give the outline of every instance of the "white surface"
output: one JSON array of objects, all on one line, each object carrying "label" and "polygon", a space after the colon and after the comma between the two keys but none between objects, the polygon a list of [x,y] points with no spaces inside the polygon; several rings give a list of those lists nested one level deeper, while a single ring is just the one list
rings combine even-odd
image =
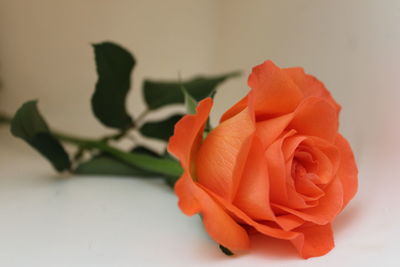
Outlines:
[{"label": "white surface", "polygon": [[299,258],[289,242],[269,240],[265,241],[257,239],[253,249],[247,253],[232,258],[224,256],[204,232],[198,216],[186,217],[177,209],[175,196],[162,182],[128,178],[106,177],[60,177],[53,172],[47,162],[40,157],[22,142],[11,137],[3,127],[0,131],[1,148],[0,153],[0,266],[15,267],[44,267],[83,266],[87,267],[126,266],[340,266],[400,266],[399,254],[400,220],[398,209],[398,180],[388,165],[378,169],[364,158],[360,163],[360,192],[344,213],[339,216],[334,224],[336,248],[326,256],[304,260]]}]

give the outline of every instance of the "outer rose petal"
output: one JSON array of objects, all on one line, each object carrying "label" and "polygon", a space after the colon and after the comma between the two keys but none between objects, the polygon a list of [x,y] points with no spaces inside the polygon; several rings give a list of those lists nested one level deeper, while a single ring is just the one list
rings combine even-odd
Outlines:
[{"label": "outer rose petal", "polygon": [[233,200],[248,153],[255,128],[254,121],[251,113],[247,107],[235,116],[225,121],[209,133],[199,151],[196,161],[197,171],[197,175],[199,183],[212,190],[226,199]]},{"label": "outer rose petal", "polygon": [[[248,80],[248,84],[255,98],[255,113],[257,117],[261,116],[280,115],[293,111],[300,101],[304,98],[303,94],[296,84],[292,80],[284,71],[275,65],[272,61],[269,60],[253,68]],[[221,118],[221,122],[222,122],[234,116],[241,111],[247,106],[247,96],[242,99],[226,112],[225,112]]]},{"label": "outer rose petal", "polygon": [[189,174],[185,173],[175,185],[175,192],[179,198],[179,205],[181,209],[185,214],[190,216],[196,213],[201,213],[203,217],[203,223],[210,236],[218,243],[233,250],[241,250],[249,248],[249,238],[247,233],[231,216],[227,214],[223,208],[208,195],[208,193],[195,184]]},{"label": "outer rose petal", "polygon": [[306,222],[300,218],[296,216],[291,214],[288,214],[286,215],[277,216],[276,219],[277,224],[282,227],[282,229],[286,231],[290,231],[300,226]]},{"label": "outer rose petal", "polygon": [[291,240],[292,244],[296,247],[302,257],[306,259],[311,257],[315,257],[324,255],[330,251],[334,246],[333,234],[330,222],[329,224],[323,225],[317,225],[300,227],[295,230],[304,234],[304,235],[297,238],[293,240]]},{"label": "outer rose petal", "polygon": [[243,98],[234,105],[223,114],[220,120],[221,123],[226,120],[234,116],[240,112],[247,107],[248,103],[248,96],[246,96]]},{"label": "outer rose petal", "polygon": [[[334,246],[333,235],[330,223],[323,225],[303,226],[295,229],[295,232],[289,231],[283,231],[279,229],[270,227],[266,225],[254,221],[239,209],[214,193],[210,191],[210,195],[220,203],[224,208],[247,224],[251,226],[260,233],[269,236],[274,237],[279,239],[290,240],[303,258],[307,258],[321,256],[330,251]],[[293,218],[292,227],[296,227],[302,223],[302,222]]]},{"label": "outer rose petal", "polygon": [[200,212],[203,216],[203,220],[206,230],[215,241],[224,246],[237,250],[246,249],[249,245],[248,233],[238,224],[202,189],[193,181],[190,170],[192,163],[202,139],[201,136],[211,108],[212,103],[212,99],[205,99],[199,103],[196,115],[187,115],[176,124],[174,135],[171,139],[168,147],[169,151],[178,157],[185,171],[183,175],[177,182],[175,186],[175,190],[176,194],[179,198],[179,205],[181,209],[185,214],[190,215]]},{"label": "outer rose petal", "polygon": [[335,110],[328,102],[323,99],[314,97],[310,97],[305,99],[299,106],[296,110],[294,117],[292,121],[288,127],[296,130],[300,134],[320,137],[332,143],[333,143],[336,137],[338,129],[338,116]]},{"label": "outer rose petal", "polygon": [[305,73],[303,68],[297,67],[292,68],[287,68],[282,70],[289,76],[290,76],[295,83],[300,89],[303,93],[305,97],[313,96],[318,97],[324,98],[326,100],[339,112],[341,108],[332,97],[329,91],[325,88],[324,84],[313,76]]},{"label": "outer rose petal", "polygon": [[255,110],[256,116],[265,115],[273,115],[284,114],[290,112],[292,112],[299,103],[303,97],[303,94],[297,86],[288,75],[273,63],[273,62],[269,60],[253,68],[248,80],[248,84],[254,93],[255,103]]},{"label": "outer rose petal", "polygon": [[203,187],[203,189],[209,193],[214,199],[224,207],[224,209],[237,218],[247,224],[255,228],[259,232],[266,235],[277,238],[281,239],[290,240],[297,238],[300,234],[296,232],[291,232],[282,230],[282,229],[271,227],[267,225],[259,223],[251,218],[244,212],[223,198],[219,196],[207,188]]},{"label": "outer rose petal", "polygon": [[201,139],[205,123],[207,121],[213,102],[211,98],[206,98],[199,103],[197,107],[197,113],[194,115],[186,115],[179,121],[175,124],[174,135],[170,138],[168,146],[168,151],[179,159],[181,164],[184,169],[189,169],[193,158],[193,153],[197,152],[198,147],[201,143]]},{"label": "outer rose petal", "polygon": [[337,175],[342,183],[343,189],[343,209],[347,205],[349,201],[353,198],[357,191],[358,185],[357,174],[358,176],[358,171],[354,157],[353,153],[349,144],[345,138],[339,134],[336,139],[335,143],[338,148],[340,152],[341,159]]}]

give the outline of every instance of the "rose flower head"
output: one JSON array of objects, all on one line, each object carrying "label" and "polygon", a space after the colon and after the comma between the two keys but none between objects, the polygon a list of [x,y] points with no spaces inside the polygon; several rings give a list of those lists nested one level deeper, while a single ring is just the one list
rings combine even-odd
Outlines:
[{"label": "rose flower head", "polygon": [[201,214],[206,231],[220,245],[234,251],[250,248],[249,233],[256,232],[271,237],[290,241],[302,257],[306,258],[324,255],[334,247],[333,235],[331,223],[353,197],[357,190],[357,169],[354,157],[348,142],[338,131],[338,117],[340,108],[322,83],[312,76],[305,73],[302,68],[279,68],[270,60],[253,68],[247,83],[251,89],[247,95],[223,114],[218,126],[204,136],[204,131],[213,102],[211,98],[207,98],[198,103],[196,114],[183,117],[176,125],[174,134],[170,139],[168,150],[180,160],[184,172],[175,185],[175,191],[179,199],[179,208],[187,215]]}]

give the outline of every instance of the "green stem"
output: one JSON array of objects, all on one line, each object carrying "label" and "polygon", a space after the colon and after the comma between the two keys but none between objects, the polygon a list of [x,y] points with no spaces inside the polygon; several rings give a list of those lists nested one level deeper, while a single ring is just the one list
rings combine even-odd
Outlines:
[{"label": "green stem", "polygon": [[[55,131],[51,133],[60,140],[72,144],[76,145],[82,148],[91,149],[97,149],[107,153],[128,164],[142,169],[147,171],[159,173],[161,175],[167,176],[167,183],[173,184],[182,173],[182,169],[180,165],[176,160],[163,158],[158,158],[147,155],[139,154],[140,153],[127,152],[114,147],[107,144],[106,140],[97,140],[79,137]],[[0,122],[9,124],[12,119],[7,115],[0,113]],[[149,113],[145,110],[139,117],[142,119]]]},{"label": "green stem", "polygon": [[137,153],[126,152],[100,141],[84,138],[72,136],[57,132],[52,132],[54,136],[55,136],[62,141],[80,146],[86,148],[91,149],[97,149],[101,151],[105,152],[117,158],[126,163],[145,170],[158,173],[164,175],[175,178],[175,177],[179,177],[182,173],[182,169],[177,161],[170,159],[162,159],[150,156]]}]

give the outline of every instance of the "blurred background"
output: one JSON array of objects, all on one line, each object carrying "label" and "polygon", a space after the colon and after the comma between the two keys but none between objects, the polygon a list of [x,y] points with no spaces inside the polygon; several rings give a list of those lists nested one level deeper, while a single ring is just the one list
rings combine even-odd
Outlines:
[{"label": "blurred background", "polygon": [[[52,127],[85,135],[98,136],[103,134],[105,130],[92,116],[89,103],[96,79],[94,60],[91,44],[107,40],[116,42],[133,52],[138,62],[133,75],[133,89],[128,98],[128,109],[137,116],[144,108],[141,93],[141,85],[144,77],[156,79],[176,79],[179,72],[184,79],[196,74],[217,74],[235,70],[243,70],[244,76],[229,80],[221,86],[217,95],[212,120],[215,124],[222,112],[247,93],[247,77],[252,67],[270,58],[280,67],[301,66],[322,81],[342,106],[341,121],[341,130],[349,140],[355,151],[360,169],[360,191],[356,200],[367,199],[370,207],[377,207],[378,216],[394,216],[398,198],[394,191],[398,180],[397,164],[398,160],[400,124],[400,0],[340,0],[336,1],[326,0],[252,0],[248,1],[230,0],[174,0],[166,1],[144,0],[71,0],[67,1],[43,0],[0,0],[0,110],[12,114],[25,100],[40,99],[39,107]],[[377,223],[365,229],[365,233],[384,225]],[[378,199],[387,199],[378,208]],[[32,155],[39,158],[32,150]]]},{"label": "blurred background", "polygon": [[242,77],[225,83],[219,92],[213,118],[214,123],[224,110],[247,92],[246,80],[251,67],[267,59],[271,59],[282,67],[301,66],[324,82],[343,108],[341,120],[342,130],[357,150],[362,150],[365,144],[382,146],[372,140],[394,138],[398,133],[398,123],[393,123],[398,113],[400,52],[400,2],[395,0],[376,1],[372,0],[332,1],[304,0],[264,1],[204,0],[200,1],[176,0],[166,1],[144,0],[108,1],[104,0],[66,1],[40,0],[34,1],[0,0],[0,79],[1,83],[0,104],[1,109],[11,114],[26,100],[39,98],[42,111],[53,127],[90,134],[105,130],[92,117],[89,102],[96,79],[92,48],[90,44],[106,40],[117,42],[132,51],[138,60],[133,79],[133,90],[129,97],[128,106],[131,111],[137,114],[144,108],[140,91],[143,77],[175,79],[179,71],[184,78],[200,73],[214,74],[237,69],[246,73]]},{"label": "blurred background", "polygon": [[160,1],[150,0],[108,1],[104,0],[66,1],[41,0],[33,1],[0,0],[0,79],[1,83],[0,102],[1,109],[11,114],[26,100],[39,99],[42,112],[53,127],[93,135],[104,132],[103,128],[92,116],[89,103],[96,79],[92,43],[109,40],[119,43],[134,53],[138,62],[133,75],[133,89],[129,97],[128,106],[131,112],[138,114],[144,107],[141,95],[141,84],[144,77],[156,79],[176,79],[180,72],[183,78],[188,78],[195,74],[215,74],[241,69],[244,73],[241,78],[228,81],[221,88],[216,98],[213,121],[217,122],[220,114],[248,91],[246,82],[251,67],[271,58],[280,67],[301,66],[324,82],[343,108],[341,123],[342,130],[361,157],[361,150],[374,146],[377,150],[384,149],[378,140],[391,140],[389,154],[399,132],[398,115],[400,52],[400,2],[387,0],[320,1],[316,0],[285,1],[183,0]]}]

